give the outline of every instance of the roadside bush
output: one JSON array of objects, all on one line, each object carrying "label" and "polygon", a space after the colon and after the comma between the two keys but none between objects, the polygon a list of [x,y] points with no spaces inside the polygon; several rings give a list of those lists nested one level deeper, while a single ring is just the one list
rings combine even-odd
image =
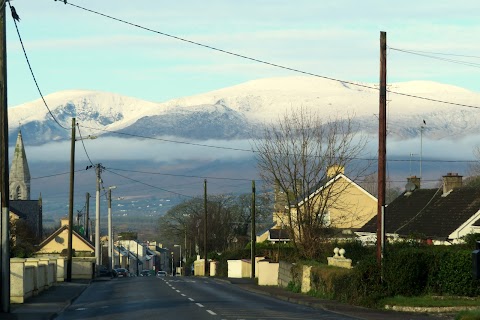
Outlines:
[{"label": "roadside bush", "polygon": [[430,270],[429,291],[438,294],[442,294],[466,296],[476,296],[480,295],[480,281],[472,279],[472,259],[470,250],[454,250],[455,248],[450,249],[452,250],[438,251],[436,259],[435,268]]},{"label": "roadside bush", "polygon": [[337,278],[341,278],[346,276],[352,272],[352,270],[343,268],[333,267],[326,265],[316,266],[312,267],[311,272],[311,294],[318,297],[332,299],[334,296],[334,284]]},{"label": "roadside bush", "polygon": [[395,296],[395,295],[412,296],[423,294],[425,292],[429,273],[429,266],[432,259],[431,251],[418,248],[402,248],[397,250],[387,251],[387,252],[383,261],[383,278],[388,295]]},{"label": "roadside bush", "polygon": [[342,275],[338,274],[333,280],[333,298],[337,300],[352,304],[373,307],[381,299],[385,297],[385,292],[381,282],[380,270],[374,255],[369,255],[360,261],[351,272]]}]

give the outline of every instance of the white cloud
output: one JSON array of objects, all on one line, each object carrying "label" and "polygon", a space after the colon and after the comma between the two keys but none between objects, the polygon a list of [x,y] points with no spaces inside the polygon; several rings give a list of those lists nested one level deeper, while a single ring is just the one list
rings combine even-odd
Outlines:
[{"label": "white cloud", "polygon": [[[230,141],[218,140],[196,141],[191,143],[211,146],[215,146],[216,148],[197,146],[190,144],[176,143],[161,141],[129,139],[125,139],[109,137],[99,137],[98,139],[87,142],[86,147],[89,157],[94,163],[103,162],[111,160],[137,160],[161,162],[171,162],[187,160],[202,161],[242,159],[252,158],[253,153],[244,151],[232,150],[233,149],[251,149],[249,140],[236,140]],[[70,161],[70,142],[60,142],[58,143],[50,143],[45,145],[28,147],[27,154],[29,162],[41,161],[60,162],[66,162]],[[88,162],[88,159],[81,144],[77,142],[75,159],[76,163]],[[174,141],[180,141],[180,138],[165,138]]]}]

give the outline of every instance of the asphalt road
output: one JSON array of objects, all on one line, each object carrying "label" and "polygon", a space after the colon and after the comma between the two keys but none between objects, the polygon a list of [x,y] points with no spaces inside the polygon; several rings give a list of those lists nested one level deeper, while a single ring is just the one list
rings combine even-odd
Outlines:
[{"label": "asphalt road", "polygon": [[350,319],[354,318],[330,312],[293,304],[243,290],[231,284],[206,278],[186,277],[167,277],[163,278],[149,277],[133,277],[131,278],[116,278],[109,281],[101,281],[92,283],[72,305],[59,315],[56,319],[64,320],[79,319],[110,319],[114,320],[129,319],[147,320],[152,319],[196,319],[200,320],[231,319],[327,319],[331,320]]}]

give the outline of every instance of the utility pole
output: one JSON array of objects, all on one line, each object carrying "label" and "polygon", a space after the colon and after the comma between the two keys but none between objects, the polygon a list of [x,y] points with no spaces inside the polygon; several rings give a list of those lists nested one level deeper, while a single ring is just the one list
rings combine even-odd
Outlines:
[{"label": "utility pole", "polygon": [[252,198],[251,219],[251,278],[255,278],[255,267],[256,260],[255,262],[256,250],[256,228],[255,224],[256,224],[255,218],[256,214],[256,206],[255,191],[256,193],[255,186],[255,180],[252,180]]},{"label": "utility pole", "polygon": [[108,190],[108,252],[109,270],[113,269],[114,265],[113,254],[113,239],[112,224],[112,220],[111,199],[111,190],[116,188],[116,186],[110,186]]},{"label": "utility pole", "polygon": [[86,196],[86,215],[85,220],[86,218],[85,227],[86,225],[85,234],[86,239],[89,239],[90,233],[90,224],[89,211],[89,207],[90,195],[87,191]]},{"label": "utility pole", "polygon": [[6,29],[6,1],[2,1],[2,6],[0,9],[0,47],[0,128],[0,143],[1,147],[0,158],[1,165],[0,179],[1,225],[1,259],[0,263],[1,277],[1,310],[6,313],[10,313],[10,251],[9,208],[9,198],[8,145],[8,130],[7,75]]},{"label": "utility pole", "polygon": [[208,214],[207,205],[207,181],[205,178],[204,183],[204,276],[207,276],[208,266],[207,267],[208,262],[207,255],[207,233],[208,217],[207,212]]},{"label": "utility pole", "polygon": [[100,267],[101,263],[101,254],[100,231],[100,194],[101,172],[102,168],[101,164],[97,164],[96,167],[96,210],[95,233],[95,245],[96,267],[95,271],[96,276],[99,276]]},{"label": "utility pole", "polygon": [[108,258],[109,263],[108,270],[112,269],[114,265],[113,258],[113,252],[112,247],[113,249],[112,236],[112,222],[111,201],[111,188],[109,188],[108,193],[108,244]]},{"label": "utility pole", "polygon": [[73,218],[74,191],[74,172],[75,170],[74,166],[75,152],[75,142],[76,132],[75,130],[76,122],[75,118],[72,118],[71,141],[71,146],[70,169],[70,183],[69,206],[68,234],[67,249],[67,266],[66,281],[71,283],[72,277],[72,248]]},{"label": "utility pole", "polygon": [[385,206],[386,163],[386,32],[381,31],[380,34],[380,79],[379,102],[379,137],[378,160],[378,200],[377,223],[377,262],[380,267],[382,266],[382,262],[384,250],[385,240],[384,220]]}]

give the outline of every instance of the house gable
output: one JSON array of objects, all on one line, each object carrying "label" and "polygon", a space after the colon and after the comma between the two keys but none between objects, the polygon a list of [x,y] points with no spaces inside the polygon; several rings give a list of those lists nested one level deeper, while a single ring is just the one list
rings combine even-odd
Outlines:
[{"label": "house gable", "polygon": [[[64,250],[68,250],[68,226],[66,225],[60,228],[41,243],[37,252],[37,254],[60,254]],[[78,252],[87,252],[94,253],[95,249],[93,245],[73,230],[72,233],[72,249]]]},{"label": "house gable", "polygon": [[327,192],[330,187],[338,190],[338,196],[334,196],[335,200],[326,199],[331,202],[325,206],[329,211],[325,213],[328,224],[331,222],[332,227],[344,229],[359,228],[369,221],[372,217],[376,215],[377,207],[377,199],[360,186],[341,173],[323,183],[313,192],[306,198],[299,202],[299,206],[303,206],[307,200],[313,203],[321,201],[314,199],[320,197],[322,192]]}]

